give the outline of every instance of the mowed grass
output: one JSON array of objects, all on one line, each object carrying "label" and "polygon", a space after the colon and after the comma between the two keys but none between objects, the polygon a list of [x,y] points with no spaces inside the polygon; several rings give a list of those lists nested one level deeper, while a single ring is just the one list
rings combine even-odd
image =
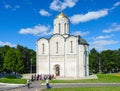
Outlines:
[{"label": "mowed grass", "polygon": [[6,83],[17,84],[26,84],[26,79],[14,79],[4,78],[0,78],[0,82],[2,83]]},{"label": "mowed grass", "polygon": [[115,74],[97,74],[98,78],[99,79],[86,79],[72,80],[51,80],[50,83],[120,83],[120,76],[118,76]]},{"label": "mowed grass", "polygon": [[[120,83],[120,75],[114,74],[97,74],[98,78],[99,79],[93,79],[79,80],[51,80],[50,84],[51,83]],[[73,87],[69,88],[53,88],[49,89],[50,90],[49,91],[120,91],[120,87],[118,86],[113,86],[109,87],[110,86],[106,87],[79,87],[71,88]],[[42,89],[42,91],[48,91],[48,90],[48,89]]]},{"label": "mowed grass", "polygon": [[38,90],[41,91],[120,91],[120,87],[78,87],[74,88],[52,88],[48,90],[49,89]]}]

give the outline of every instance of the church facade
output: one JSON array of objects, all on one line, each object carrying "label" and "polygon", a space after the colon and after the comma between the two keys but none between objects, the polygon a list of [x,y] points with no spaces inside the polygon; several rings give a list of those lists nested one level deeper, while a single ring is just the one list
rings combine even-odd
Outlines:
[{"label": "church facade", "polygon": [[37,74],[54,74],[55,76],[66,77],[74,77],[76,78],[89,76],[89,70],[88,53],[89,45],[84,39],[79,36],[70,35],[69,31],[70,31],[69,27],[70,29],[69,23],[70,23],[69,19],[65,14],[61,13],[54,19],[54,29],[53,34],[49,39],[45,38],[39,38],[41,39],[37,40],[36,47],[37,53],[37,57],[36,68]]}]

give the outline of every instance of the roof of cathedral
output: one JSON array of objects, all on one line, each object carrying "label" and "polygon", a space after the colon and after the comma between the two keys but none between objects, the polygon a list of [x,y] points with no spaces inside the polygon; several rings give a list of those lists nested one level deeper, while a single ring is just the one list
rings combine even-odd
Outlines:
[{"label": "roof of cathedral", "polygon": [[79,38],[78,42],[80,43],[78,44],[84,44],[89,45],[86,40],[82,39],[84,38]]},{"label": "roof of cathedral", "polygon": [[[66,38],[72,37],[71,36],[75,37],[79,37],[78,40],[78,44],[87,45],[89,45],[86,40],[82,38],[79,36],[70,35]],[[37,41],[42,40],[40,39],[45,39],[49,41],[53,36],[58,35],[60,34],[54,34],[49,38],[45,38],[43,37],[38,39]],[[63,36],[63,38],[67,39],[62,35],[59,36]]]},{"label": "roof of cathedral", "polygon": [[68,18],[65,14],[61,12],[60,14],[56,16],[56,20],[58,18],[67,18],[68,20]]}]

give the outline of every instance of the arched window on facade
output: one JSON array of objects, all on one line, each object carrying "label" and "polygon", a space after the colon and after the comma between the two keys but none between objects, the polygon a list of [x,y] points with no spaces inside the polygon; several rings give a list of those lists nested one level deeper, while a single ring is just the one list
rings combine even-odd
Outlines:
[{"label": "arched window on facade", "polygon": [[70,41],[70,47],[71,45],[70,49],[70,53],[73,53],[73,41]]},{"label": "arched window on facade", "polygon": [[44,42],[42,45],[42,54],[44,54]]},{"label": "arched window on facade", "polygon": [[58,53],[58,42],[56,42],[56,53]]}]

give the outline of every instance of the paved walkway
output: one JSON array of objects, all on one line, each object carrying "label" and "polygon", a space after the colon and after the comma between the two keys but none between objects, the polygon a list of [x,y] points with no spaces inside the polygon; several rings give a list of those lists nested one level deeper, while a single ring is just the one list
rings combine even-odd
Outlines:
[{"label": "paved walkway", "polygon": [[[36,82],[32,82],[30,89],[29,87],[28,89],[26,85],[18,86],[14,86],[8,85],[10,86],[5,87],[5,85],[0,85],[0,91],[41,91],[41,89],[46,89],[46,88],[45,84],[40,84],[40,82],[38,81],[34,81]],[[111,86],[120,86],[120,83],[66,83],[62,84],[63,83],[59,84],[49,84],[53,87],[51,88],[64,88],[69,87],[67,88],[72,87],[96,87]]]}]

